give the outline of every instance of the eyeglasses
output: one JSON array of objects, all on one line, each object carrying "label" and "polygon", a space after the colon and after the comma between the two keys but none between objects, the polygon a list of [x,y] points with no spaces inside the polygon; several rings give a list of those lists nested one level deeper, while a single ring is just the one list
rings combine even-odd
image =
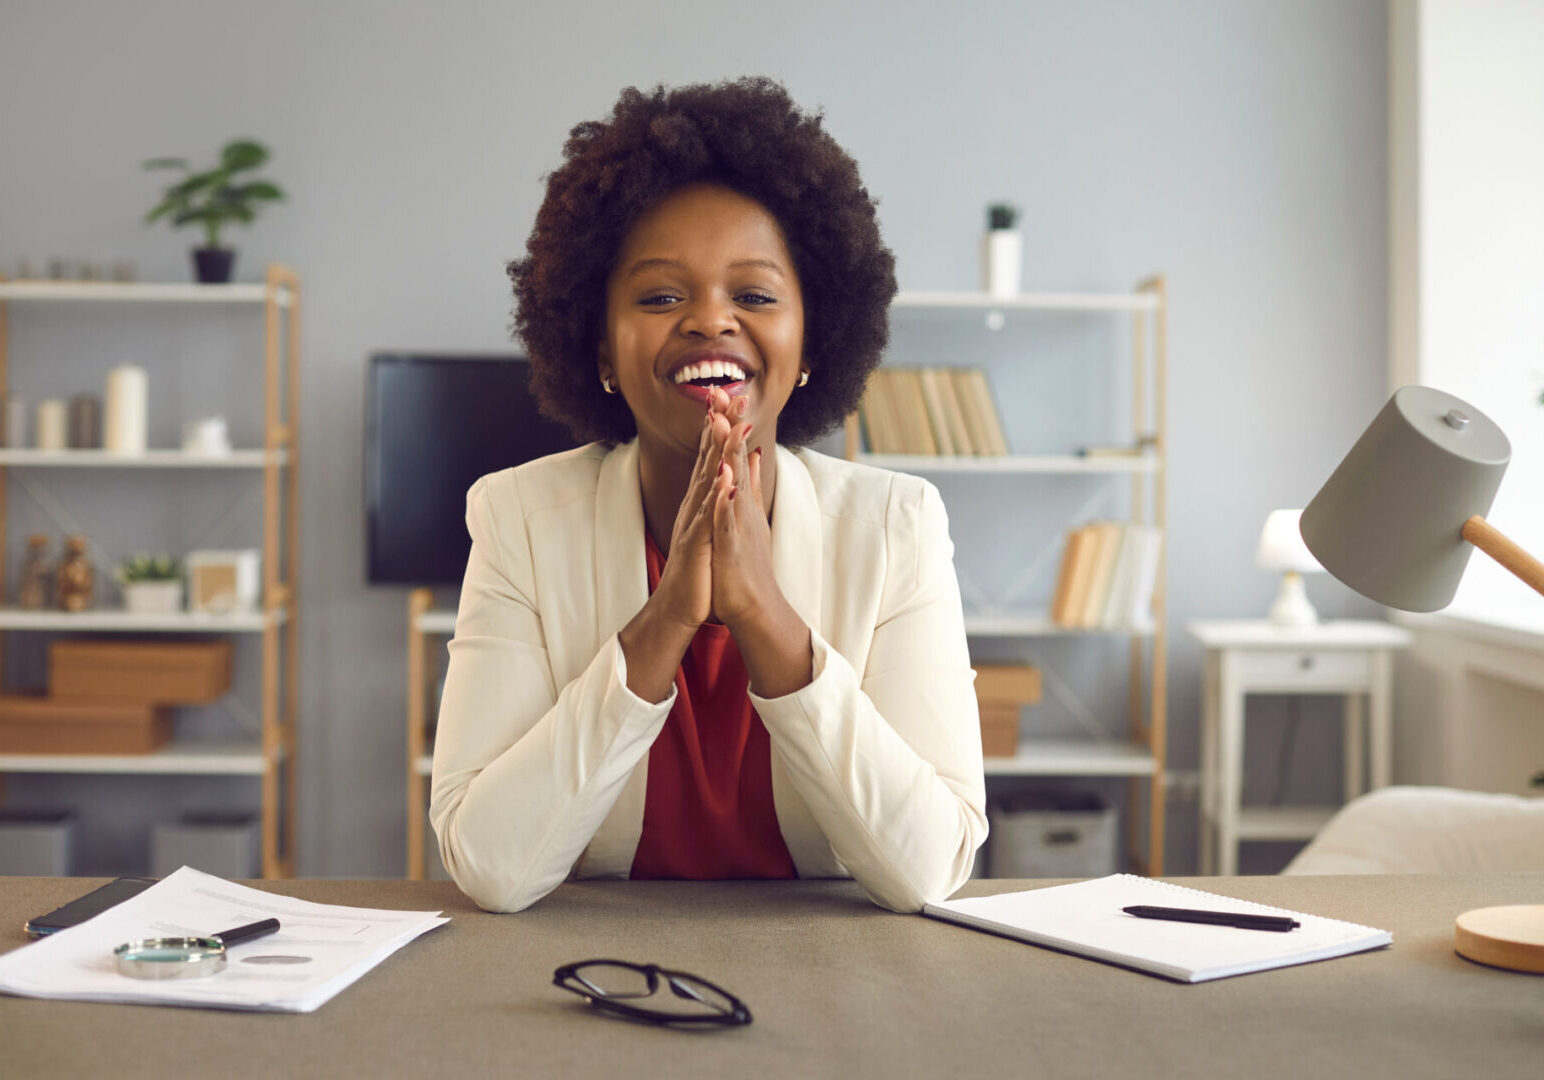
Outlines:
[{"label": "eyeglasses", "polygon": [[[685,972],[664,969],[652,964],[639,964],[609,959],[596,959],[563,966],[554,971],[554,985],[582,996],[593,1007],[616,1014],[659,1024],[740,1026],[752,1023],[751,1012],[738,998],[707,980]],[[656,995],[662,981],[669,987],[672,996]]]}]

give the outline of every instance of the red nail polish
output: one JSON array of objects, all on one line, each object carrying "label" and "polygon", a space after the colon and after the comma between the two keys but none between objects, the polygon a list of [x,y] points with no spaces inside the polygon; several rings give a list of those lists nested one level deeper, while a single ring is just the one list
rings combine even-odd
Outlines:
[{"label": "red nail polish", "polygon": [[753,429],[753,425],[747,425],[744,434],[744,438],[748,439]]},{"label": "red nail polish", "polygon": [[735,498],[738,489],[737,485],[731,489],[728,497],[731,502]]}]

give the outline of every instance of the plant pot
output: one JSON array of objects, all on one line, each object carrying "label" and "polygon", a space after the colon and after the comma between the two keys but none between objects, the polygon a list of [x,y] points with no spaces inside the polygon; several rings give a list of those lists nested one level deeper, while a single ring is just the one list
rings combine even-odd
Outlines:
[{"label": "plant pot", "polygon": [[201,247],[193,249],[197,281],[202,284],[227,284],[231,279],[235,255],[234,249]]},{"label": "plant pot", "polygon": [[128,612],[139,614],[175,614],[182,610],[182,582],[178,580],[165,581],[148,581],[128,583],[122,586],[125,608]]}]

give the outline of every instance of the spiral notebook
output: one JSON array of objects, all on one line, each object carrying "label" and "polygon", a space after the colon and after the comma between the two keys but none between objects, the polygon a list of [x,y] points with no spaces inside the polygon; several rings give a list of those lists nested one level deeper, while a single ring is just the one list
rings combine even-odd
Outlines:
[{"label": "spiral notebook", "polygon": [[[1387,946],[1393,941],[1389,932],[1357,924],[1244,901],[1139,876],[1120,874],[1071,884],[985,897],[965,898],[924,905],[924,915],[1188,983],[1193,983],[1326,959]],[[1123,906],[1146,905],[1290,916],[1302,923],[1298,929],[1283,933],[1140,918],[1123,913]]]}]

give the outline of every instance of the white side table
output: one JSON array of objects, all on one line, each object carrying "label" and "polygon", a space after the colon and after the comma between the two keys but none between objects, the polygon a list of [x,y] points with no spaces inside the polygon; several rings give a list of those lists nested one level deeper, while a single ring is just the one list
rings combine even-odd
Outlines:
[{"label": "white side table", "polygon": [[[1239,842],[1246,840],[1310,840],[1339,806],[1241,807],[1245,698],[1249,694],[1344,694],[1344,799],[1390,783],[1392,735],[1392,651],[1410,644],[1410,632],[1385,622],[1342,620],[1299,628],[1281,628],[1265,620],[1207,621],[1190,622],[1188,629],[1206,647],[1201,740],[1201,873],[1236,875]],[[1369,720],[1364,760],[1364,711]]]}]

